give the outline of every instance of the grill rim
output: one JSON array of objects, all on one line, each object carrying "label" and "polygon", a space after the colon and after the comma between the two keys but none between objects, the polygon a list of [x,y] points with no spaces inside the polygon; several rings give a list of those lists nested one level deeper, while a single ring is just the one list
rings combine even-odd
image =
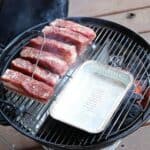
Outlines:
[{"label": "grill rim", "polygon": [[[25,135],[45,145],[47,145],[54,148],[69,149],[86,149],[101,148],[106,146],[109,145],[114,142],[118,139],[122,138],[132,133],[136,130],[146,122],[150,116],[149,117],[150,111],[150,104],[145,111],[143,115],[144,117],[138,119],[136,123],[127,130],[122,132],[122,133],[115,137],[115,138],[113,137],[106,141],[95,144],[90,145],[86,146],[81,146],[77,145],[73,146],[68,145],[56,144],[49,142],[49,144],[42,140],[36,137],[34,137],[18,127],[14,122],[10,121],[4,113],[0,110],[0,111],[6,120],[17,130]],[[67,19],[77,21],[85,22],[94,24],[98,25],[99,23],[102,27],[103,25],[109,27],[110,27],[113,29],[121,32],[128,36],[133,38],[134,36],[134,40],[138,41],[138,43],[146,49],[148,50],[150,49],[150,45],[147,41],[143,40],[145,39],[133,31],[123,26],[113,22],[101,19],[92,18],[86,17],[72,17],[70,18],[64,18]],[[16,44],[16,43],[23,35],[32,30],[43,27],[44,25],[48,24],[48,22],[44,22],[44,23],[39,24],[27,30],[19,35],[8,44],[2,53],[1,59],[3,58],[11,46]],[[5,68],[1,68],[2,71]]]}]

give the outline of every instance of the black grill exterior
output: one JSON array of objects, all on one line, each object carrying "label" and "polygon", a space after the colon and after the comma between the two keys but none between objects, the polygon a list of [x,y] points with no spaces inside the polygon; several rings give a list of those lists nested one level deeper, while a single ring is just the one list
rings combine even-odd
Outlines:
[{"label": "black grill exterior", "polygon": [[[56,149],[75,149],[73,150],[82,149],[96,149],[107,146],[115,141],[132,133],[146,122],[150,115],[150,100],[149,96],[150,88],[150,45],[147,43],[139,36],[130,30],[117,24],[107,21],[98,19],[90,18],[68,18],[70,19],[87,26],[93,28],[97,34],[97,36],[94,42],[95,49],[89,48],[81,58],[82,62],[87,60],[92,59],[99,61],[103,60],[110,65],[115,67],[119,67],[126,70],[130,71],[133,75],[136,82],[137,82],[136,86],[142,86],[144,90],[142,94],[140,95],[132,91],[130,91],[124,99],[118,110],[114,115],[110,123],[104,131],[98,134],[90,134],[79,130],[59,122],[53,119],[49,116],[48,112],[51,102],[47,104],[42,104],[38,102],[12,92],[7,90],[1,84],[1,91],[2,93],[0,99],[2,105],[0,105],[0,111],[8,122],[19,131],[29,137],[49,147]],[[43,26],[47,24],[47,22],[29,29],[14,39],[4,50],[0,60],[0,73],[2,74],[8,68],[10,63],[12,59],[16,57],[22,48],[27,45],[30,39],[38,35],[40,30]],[[59,92],[70,78],[71,74],[75,71],[76,67],[72,67],[69,71],[66,76],[63,77],[60,82],[56,88],[55,94],[52,99],[54,101]],[[143,101],[146,105],[141,105]]]}]

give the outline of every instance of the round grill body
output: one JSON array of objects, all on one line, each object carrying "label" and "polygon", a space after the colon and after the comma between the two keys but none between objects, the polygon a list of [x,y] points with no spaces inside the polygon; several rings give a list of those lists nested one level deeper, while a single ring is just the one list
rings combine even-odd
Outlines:
[{"label": "round grill body", "polygon": [[[17,94],[7,90],[1,84],[1,102],[0,111],[7,121],[15,128],[20,132],[29,137],[37,141],[46,146],[56,149],[72,149],[76,150],[81,149],[96,149],[104,147],[111,144],[117,140],[126,136],[130,134],[136,130],[146,122],[150,115],[149,93],[150,91],[150,45],[134,32],[122,26],[115,23],[103,20],[91,18],[87,18],[68,18],[79,23],[85,25],[94,29],[97,35],[94,44],[96,46],[96,50],[90,49],[86,51],[83,57],[87,59],[93,59],[99,61],[103,60],[104,61],[106,60],[106,56],[109,56],[108,64],[117,67],[127,70],[132,73],[135,79],[135,85],[143,88],[143,91],[140,96],[132,92],[129,93],[124,99],[122,103],[117,111],[113,116],[112,120],[104,131],[98,134],[91,134],[84,132],[72,127],[57,121],[51,118],[48,113],[48,110],[51,104],[51,101],[47,104],[42,104],[36,101],[34,101],[26,97],[17,95]],[[9,67],[11,60],[18,56],[21,49],[26,45],[27,45],[31,38],[39,35],[41,29],[49,23],[46,22],[29,29],[14,39],[4,50],[1,56],[0,61],[0,70],[1,76],[8,67]],[[66,76],[62,78],[62,79],[56,88],[61,89],[68,80]]]}]

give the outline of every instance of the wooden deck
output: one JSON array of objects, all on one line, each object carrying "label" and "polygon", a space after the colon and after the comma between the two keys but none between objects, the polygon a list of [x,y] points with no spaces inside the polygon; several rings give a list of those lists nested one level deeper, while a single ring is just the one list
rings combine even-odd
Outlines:
[{"label": "wooden deck", "polygon": [[87,16],[101,18],[113,21],[123,25],[135,31],[136,32],[141,34],[146,40],[150,42],[150,0],[70,0],[69,9],[69,16]]},{"label": "wooden deck", "polygon": [[[140,34],[150,43],[150,0],[69,0],[70,4],[69,5],[69,16],[87,16],[101,18],[110,20],[118,23],[130,28],[136,32]],[[11,146],[11,144],[15,144],[17,149],[23,150],[24,149],[35,149],[33,150],[40,149],[39,145],[34,142],[26,137],[25,137],[10,127],[0,127],[0,132],[9,143]],[[7,144],[2,144],[2,140],[0,140],[0,150],[4,150],[8,148]],[[136,144],[140,141],[137,140],[138,142],[134,141],[131,140],[136,138],[139,134],[135,134],[135,136],[127,140],[128,144],[130,140],[133,144],[135,142]],[[144,138],[148,138],[145,135],[140,139],[143,143],[144,139]],[[146,150],[145,147],[143,149],[139,148],[136,150]],[[129,147],[127,148],[126,147],[123,149],[130,149]],[[141,132],[139,136],[143,133],[143,131]],[[134,148],[132,147],[131,149],[134,150],[135,146]],[[133,17],[129,17],[130,14]],[[148,130],[145,131],[148,132]],[[144,143],[141,144],[144,145]],[[143,141],[142,140],[143,137]]]}]

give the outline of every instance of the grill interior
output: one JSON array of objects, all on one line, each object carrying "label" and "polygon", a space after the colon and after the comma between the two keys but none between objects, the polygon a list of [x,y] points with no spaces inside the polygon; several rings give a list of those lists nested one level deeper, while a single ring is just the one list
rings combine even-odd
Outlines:
[{"label": "grill interior", "polygon": [[[83,22],[79,22],[94,29],[97,34],[97,36],[91,48],[90,46],[82,57],[77,60],[77,62],[60,81],[55,90],[55,94],[52,99],[48,104],[42,104],[38,102],[23,96],[17,95],[16,93],[6,90],[1,84],[1,99],[5,100],[5,102],[10,103],[14,105],[16,109],[8,105],[4,105],[2,102],[1,109],[2,113],[8,121],[20,131],[25,134],[49,146],[54,145],[61,147],[77,146],[81,147],[99,144],[112,139],[116,137],[137,123],[139,119],[143,116],[144,112],[149,108],[148,92],[150,91],[150,54],[149,49],[146,49],[135,40],[121,32],[114,29],[105,25]],[[70,78],[73,73],[76,69],[78,65],[89,59],[93,59],[112,66],[121,68],[126,70],[132,73],[134,77],[135,81],[135,87],[142,87],[142,93],[137,93],[132,90],[128,92],[123,101],[118,111],[114,115],[112,119],[107,127],[102,133],[96,134],[89,134],[59,122],[55,120],[50,117],[48,111],[51,104],[51,101],[55,100],[57,95]],[[6,69],[9,65],[10,60],[17,56],[22,47],[27,44],[29,40],[38,34],[31,29],[14,42],[16,43],[11,45],[8,49],[12,49],[8,53],[4,55],[5,61],[7,63],[2,72]]]}]

